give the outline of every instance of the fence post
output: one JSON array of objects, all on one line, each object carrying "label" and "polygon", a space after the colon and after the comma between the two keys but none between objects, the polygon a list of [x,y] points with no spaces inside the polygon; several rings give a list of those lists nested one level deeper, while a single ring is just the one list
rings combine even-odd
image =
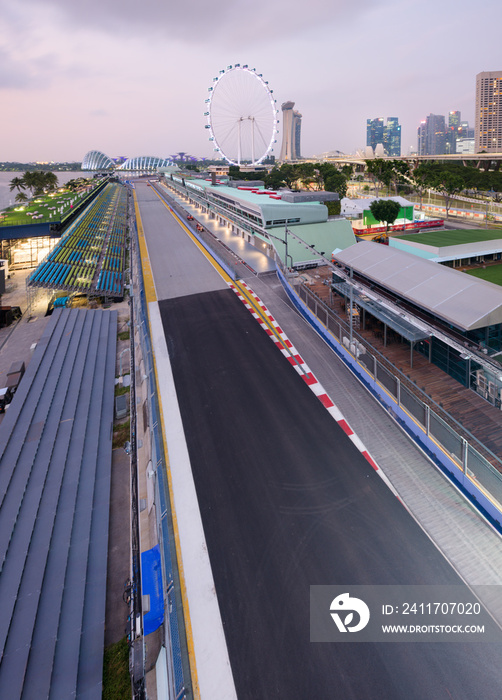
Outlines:
[{"label": "fence post", "polygon": [[468,474],[467,473],[468,451],[468,444],[464,437],[461,438],[462,442],[462,466],[464,475]]},{"label": "fence post", "polygon": [[400,394],[401,384],[399,377],[396,377],[397,384],[396,395],[397,393],[396,399],[397,397],[397,404],[399,408],[401,404],[400,398]]},{"label": "fence post", "polygon": [[425,424],[426,430],[426,434],[429,438],[430,434],[430,408],[426,403],[425,405],[425,420],[426,426]]}]

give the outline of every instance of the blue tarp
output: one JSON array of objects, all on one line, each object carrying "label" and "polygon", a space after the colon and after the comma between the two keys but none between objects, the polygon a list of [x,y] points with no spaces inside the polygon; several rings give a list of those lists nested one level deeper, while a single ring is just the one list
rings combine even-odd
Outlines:
[{"label": "blue tarp", "polygon": [[150,610],[143,617],[144,634],[145,636],[157,630],[164,621],[164,607],[161,564],[159,544],[151,549],[141,553],[142,587],[142,595],[150,595]]}]

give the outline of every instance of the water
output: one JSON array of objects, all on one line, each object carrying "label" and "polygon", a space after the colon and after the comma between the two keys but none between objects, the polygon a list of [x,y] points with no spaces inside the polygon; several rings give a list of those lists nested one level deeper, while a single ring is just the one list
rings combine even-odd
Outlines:
[{"label": "water", "polygon": [[[9,206],[15,205],[15,197],[18,191],[16,189],[11,192],[9,186],[10,181],[15,177],[22,177],[23,173],[22,171],[17,171],[13,172],[9,171],[0,171],[0,210],[4,209]],[[58,172],[54,172],[58,178],[59,185],[63,185],[70,180],[81,177],[92,177],[93,173],[88,171],[82,172],[83,171],[74,172],[68,171]],[[26,194],[29,196],[29,191],[25,190]]]}]

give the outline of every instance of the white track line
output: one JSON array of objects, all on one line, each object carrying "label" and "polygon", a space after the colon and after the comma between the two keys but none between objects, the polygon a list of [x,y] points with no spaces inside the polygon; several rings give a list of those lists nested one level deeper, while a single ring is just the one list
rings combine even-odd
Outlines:
[{"label": "white track line", "polygon": [[215,587],[186,441],[170,360],[158,303],[150,302],[148,306],[153,346],[158,375],[158,382],[164,419],[164,424],[176,517],[177,521],[196,663],[201,700],[223,699],[233,700],[237,698]]}]

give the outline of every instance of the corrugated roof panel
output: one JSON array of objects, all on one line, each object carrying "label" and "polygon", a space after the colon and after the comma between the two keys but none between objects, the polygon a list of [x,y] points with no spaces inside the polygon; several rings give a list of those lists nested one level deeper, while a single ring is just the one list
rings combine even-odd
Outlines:
[{"label": "corrugated roof panel", "polygon": [[[0,492],[3,496],[0,506],[0,545],[5,556],[0,584],[2,611],[0,618],[0,646],[5,652],[0,662],[0,697],[67,697],[78,694],[78,670],[81,663],[86,670],[86,697],[101,698],[102,667],[96,661],[103,653],[110,470],[117,321],[116,312],[73,310],[62,309],[54,312],[0,429]],[[92,645],[81,646],[81,630],[84,626],[92,630]],[[58,647],[62,655],[56,671],[54,666]],[[91,562],[92,583],[88,585],[88,562]],[[65,609],[71,610],[70,619],[64,615]]]},{"label": "corrugated roof panel", "polygon": [[95,361],[99,347],[99,335],[92,330],[92,316],[86,315],[83,319],[81,340],[79,344],[79,355],[86,360],[81,366],[81,371],[72,374],[68,395],[72,398],[71,402],[66,404],[62,417],[64,426],[68,426],[71,432],[67,446],[68,454],[62,457],[66,462],[64,479],[60,497],[67,507],[58,511],[51,542],[51,546],[45,573],[30,655],[30,664],[24,686],[26,694],[41,692],[42,688],[49,694],[54,653],[58,631],[61,603],[64,587],[75,508],[78,491],[85,433],[72,429],[88,421]]}]

